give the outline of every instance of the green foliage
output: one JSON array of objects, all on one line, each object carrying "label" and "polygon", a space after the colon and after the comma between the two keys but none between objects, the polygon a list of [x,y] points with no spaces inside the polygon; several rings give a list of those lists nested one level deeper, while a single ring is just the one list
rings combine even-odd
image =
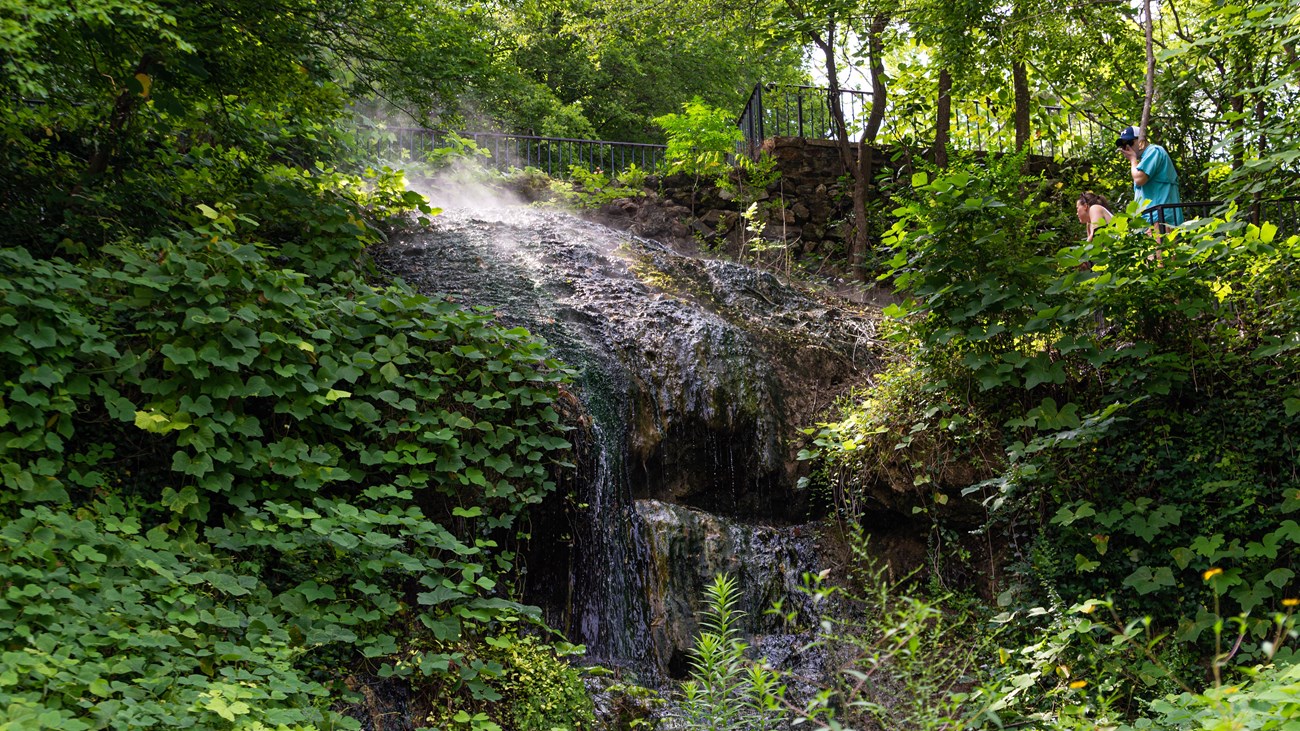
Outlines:
[{"label": "green foliage", "polygon": [[[802,721],[825,731],[855,728],[905,728],[988,729],[1026,726],[1043,729],[1191,729],[1280,728],[1297,713],[1294,641],[1299,637],[1293,615],[1300,600],[1288,599],[1284,612],[1270,614],[1253,663],[1242,666],[1234,656],[1252,641],[1254,622],[1246,615],[1220,616],[1214,601],[1213,653],[1199,662],[1187,657],[1188,646],[1156,628],[1150,617],[1122,622],[1112,601],[1095,600],[1004,611],[985,625],[983,606],[950,595],[925,599],[910,580],[893,581],[858,530],[849,536],[854,573],[838,586],[827,581],[828,572],[806,578],[806,588],[818,604],[830,608],[819,642],[838,654],[845,668],[837,686],[822,690],[801,714]],[[1208,572],[1201,580],[1217,600],[1223,590],[1216,582],[1222,573]],[[1009,593],[999,598],[999,605],[1011,604]]]},{"label": "green foliage", "polygon": [[627,188],[636,189],[644,188],[650,173],[642,169],[633,162],[628,167],[615,175],[613,180],[619,185]]},{"label": "green foliage", "polygon": [[1109,592],[1113,581],[1180,618],[1178,632],[1185,639],[1199,638],[1213,622],[1187,588],[1197,584],[1196,573],[1217,567],[1230,571],[1222,581],[1229,600],[1241,610],[1254,613],[1273,607],[1294,583],[1296,562],[1295,495],[1298,485],[1289,470],[1295,462],[1295,448],[1285,436],[1290,426],[1282,408],[1270,399],[1241,394],[1234,397],[1211,398],[1193,413],[1165,413],[1153,434],[1143,435],[1126,424],[1117,426],[1117,434],[1097,445],[1087,460],[1077,460],[1080,483],[1089,486],[1088,498],[1063,503],[1051,519],[1050,538],[1056,550],[1038,552],[1038,570],[1053,576],[1072,594]]},{"label": "green foliage", "polygon": [[572,194],[567,198],[581,208],[597,208],[616,199],[638,197],[644,194],[643,189],[625,181],[625,174],[629,180],[644,182],[646,174],[633,166],[628,173],[611,176],[598,169],[593,171],[581,166],[575,165],[570,168],[570,176],[572,183]]},{"label": "green foliage", "polygon": [[563,136],[639,142],[662,142],[662,135],[651,121],[697,96],[730,110],[738,110],[755,84],[761,81],[793,81],[802,77],[799,44],[791,35],[771,32],[766,4],[746,6],[710,0],[680,0],[636,5],[608,0],[592,0],[580,3],[527,1],[494,5],[494,24],[482,30],[504,52],[503,64],[509,66],[500,85],[481,90],[486,103],[479,104],[512,131],[546,135],[568,130]]},{"label": "green foliage", "polygon": [[829,571],[817,576],[805,576],[805,589],[819,605],[828,608],[817,643],[838,658],[844,668],[837,685],[816,696],[803,712],[803,719],[825,729],[843,729],[861,723],[868,727],[923,729],[951,728],[964,722],[979,699],[966,692],[998,634],[976,626],[977,613],[958,597],[946,594],[926,599],[908,590],[913,578],[891,579],[888,566],[878,558],[862,531],[854,527],[847,538],[852,556],[852,576],[841,587],[827,582]]},{"label": "green foliage", "polygon": [[1187,662],[1161,643],[1162,638],[1147,621],[1121,622],[1109,602],[1090,600],[1071,606],[1056,604],[1003,613],[992,619],[1005,638],[1020,642],[999,647],[983,686],[973,695],[980,700],[980,712],[971,716],[974,723],[997,725],[1010,719],[1037,713],[1066,729],[1082,723],[1109,722],[1138,715],[1142,710],[1142,698],[1179,691],[1178,679],[1166,668],[1165,661]]},{"label": "green foliage", "polygon": [[[1037,610],[1061,618],[1038,639],[1006,651],[1024,659],[1026,689],[1056,683],[1060,692],[1037,694],[1027,708],[1080,705],[1067,693],[1071,675],[1050,674],[1065,666],[1100,694],[1090,712],[1132,719],[1149,699],[1171,691],[1171,678],[1190,678],[1196,658],[1208,655],[1226,614],[1243,627],[1230,662],[1245,666],[1268,661],[1267,639],[1277,626],[1269,613],[1294,596],[1297,547],[1296,417],[1295,313],[1300,295],[1300,238],[1278,240],[1274,226],[1219,220],[1157,239],[1140,229],[1141,221],[1121,214],[1089,244],[1065,244],[1041,185],[1010,172],[966,170],[914,179],[918,194],[901,205],[891,238],[893,275],[909,297],[889,312],[900,319],[894,337],[907,355],[834,424],[823,427],[806,456],[822,455],[828,475],[841,477],[841,505],[851,506],[882,476],[894,488],[917,487],[916,507],[930,512],[957,492],[982,501],[992,518],[984,530],[1033,535],[1020,561],[1012,565],[1001,601],[1012,611],[1037,606],[1071,606],[1099,596],[1150,616],[1112,635],[1061,609]],[[1214,572],[1215,606],[1199,590],[1204,572]]]},{"label": "green foliage", "polygon": [[[0,74],[0,192],[9,245],[0,250],[0,539],[0,726],[76,728],[332,728],[356,726],[336,713],[344,672],[405,676],[456,699],[496,698],[489,680],[501,671],[466,649],[501,623],[536,617],[498,587],[498,576],[512,567],[516,518],[551,489],[548,468],[566,444],[552,402],[564,373],[526,332],[498,327],[491,315],[416,294],[403,285],[367,283],[364,249],[435,212],[390,169],[343,173],[350,137],[332,126],[355,85],[378,84],[405,61],[425,66],[418,81],[388,92],[432,98],[472,34],[436,39],[463,16],[414,2],[397,9],[334,3],[288,6],[102,2],[71,6],[46,3],[0,6],[7,53]],[[400,638],[425,638],[417,658],[391,662]],[[433,63],[431,41],[445,56]]]},{"label": "green foliage", "polygon": [[[454,174],[463,175],[467,178],[466,183],[488,175],[487,161],[492,156],[489,150],[479,145],[474,139],[463,137],[453,132],[442,137],[440,146],[425,152],[420,160],[402,160],[404,169],[409,173],[422,172],[425,165],[431,173],[445,173],[450,170]],[[390,132],[382,132],[381,147],[384,142],[391,143],[395,141],[395,135]]]},{"label": "green foliage", "polygon": [[970,480],[970,474],[989,476],[1002,464],[1001,431],[968,402],[949,391],[925,388],[923,373],[906,360],[896,361],[875,377],[872,386],[852,393],[840,404],[839,421],[819,424],[804,431],[813,441],[797,455],[800,460],[821,460],[828,468],[822,480],[831,492],[831,505],[846,518],[853,519],[866,511],[864,482],[883,479],[899,494],[912,494],[916,513],[938,510]]},{"label": "green foliage", "polygon": [[711,107],[698,97],[683,105],[683,112],[664,115],[654,119],[655,124],[664,129],[668,138],[665,158],[673,172],[681,172],[699,177],[719,175],[726,169],[728,158],[735,153],[737,144],[742,140],[742,133],[735,125],[730,111],[721,108]]},{"label": "green foliage", "polygon": [[[498,591],[498,575],[512,566],[514,521],[551,489],[548,466],[566,445],[552,401],[564,374],[528,332],[497,327],[490,316],[396,286],[371,286],[357,272],[357,256],[382,235],[375,222],[425,205],[390,174],[359,178],[274,165],[223,189],[221,150],[210,150],[214,165],[179,171],[178,201],[211,184],[214,205],[200,204],[163,235],[124,239],[78,261],[37,258],[24,248],[0,249],[0,478],[0,512],[7,518],[0,560],[10,589],[0,607],[4,636],[0,696],[10,718],[46,718],[63,728],[211,727],[225,721],[302,728],[348,725],[328,711],[338,666],[359,664],[381,675],[412,676],[475,699],[497,696],[488,681],[500,671],[466,653],[461,644],[498,623],[535,615]],[[423,634],[442,644],[410,664],[386,664],[400,637]],[[230,201],[243,201],[269,221],[262,226]]]},{"label": "green foliage", "polygon": [[504,670],[494,686],[503,697],[507,715],[504,727],[521,731],[536,729],[577,731],[595,729],[594,709],[579,672],[557,655],[554,649],[529,636],[502,635],[494,638],[487,638],[485,656],[501,664]]},{"label": "green foliage", "polygon": [[[997,664],[988,681],[972,696],[983,701],[983,710],[969,717],[972,724],[1002,727],[1011,717],[1031,716],[1050,728],[1092,728],[1106,726],[1128,729],[1237,728],[1271,728],[1296,714],[1295,640],[1299,637],[1293,615],[1298,599],[1286,600],[1287,610],[1270,615],[1255,662],[1241,665],[1235,657],[1252,636],[1254,623],[1247,614],[1224,617],[1217,612],[1222,589],[1215,581],[1222,573],[1212,570],[1201,577],[1214,596],[1213,655],[1195,664],[1181,656],[1189,647],[1156,630],[1150,617],[1123,623],[1111,601],[1089,600],[1065,609],[1062,605],[1001,614],[994,622],[1005,626],[1020,625],[1013,638],[1033,626],[1033,641],[1019,648],[999,648]],[[1211,673],[1208,684],[1204,672],[1207,665]]]},{"label": "green foliage", "polygon": [[730,731],[734,729],[768,729],[778,727],[785,712],[782,702],[785,690],[777,673],[763,664],[745,658],[746,646],[735,624],[742,615],[736,610],[738,588],[734,579],[720,574],[704,591],[705,610],[691,655],[691,677],[682,684],[682,713],[691,728],[712,731]]},{"label": "green foliage", "polygon": [[[1143,108],[1145,64],[1142,4],[1073,4],[1067,12],[1045,14],[1025,0],[997,3],[980,0],[937,0],[881,1],[868,5],[838,0],[792,0],[768,6],[775,25],[818,46],[810,61],[822,67],[819,77],[831,78],[824,64],[831,62],[842,85],[878,59],[889,104],[877,138],[908,158],[937,141],[940,78],[950,85],[949,145],[958,149],[1013,150],[1017,142],[1016,112],[1028,123],[1024,140],[1038,153],[1057,157],[1064,167],[1096,167],[1105,182],[1092,188],[1131,197],[1126,166],[1122,168],[1112,142],[1116,130],[1138,122]],[[1244,206],[1252,194],[1266,198],[1296,194],[1300,88],[1295,83],[1300,57],[1296,52],[1300,14],[1289,0],[1237,3],[1220,0],[1184,0],[1154,3],[1155,94],[1150,123],[1152,139],[1168,149],[1179,167],[1183,200],[1235,200]],[[860,109],[847,120],[850,138],[865,128],[869,110]],[[810,99],[804,103],[804,117],[818,118]],[[784,113],[770,112],[769,120],[781,124]],[[814,123],[820,137],[829,125]]]},{"label": "green foliage", "polygon": [[781,172],[774,157],[766,151],[761,151],[758,157],[738,156],[734,157],[734,166],[727,175],[720,177],[718,181],[719,189],[733,194],[742,205],[758,200],[774,185],[780,180]]},{"label": "green foliage", "polygon": [[[733,156],[731,168],[720,171],[717,183],[719,190],[727,193],[740,211],[740,218],[744,223],[740,230],[740,245],[736,258],[743,263],[747,253],[753,253],[757,265],[763,265],[765,258],[772,268],[790,270],[792,263],[789,247],[784,239],[770,240],[763,237],[769,219],[774,212],[782,211],[785,204],[783,198],[772,198],[768,193],[780,179],[781,173],[774,158],[765,151],[755,158],[739,155]],[[774,259],[770,255],[773,251],[779,255]]]},{"label": "green foliage", "polygon": [[458,94],[466,79],[481,77],[478,57],[488,53],[465,23],[463,12],[420,0],[377,6],[371,3],[319,2],[271,6],[258,2],[177,2],[173,0],[101,0],[73,5],[43,1],[0,4],[5,61],[0,66],[0,137],[0,174],[7,204],[0,215],[11,242],[31,243],[47,254],[64,239],[93,248],[135,231],[164,232],[173,213],[212,199],[174,204],[172,172],[204,173],[203,166],[223,157],[222,174],[243,175],[284,162],[300,168],[339,155],[347,139],[331,125],[361,89],[383,89],[390,97],[426,110]]},{"label": "green foliage", "polygon": [[1240,684],[1224,685],[1199,692],[1186,692],[1166,697],[1152,703],[1153,716],[1148,724],[1141,721],[1122,727],[1125,731],[1132,729],[1168,729],[1172,731],[1199,729],[1227,730],[1240,729],[1271,731],[1293,727],[1300,719],[1300,704],[1296,700],[1300,692],[1300,664],[1258,667],[1245,676]]},{"label": "green foliage", "polygon": [[1182,156],[1181,170],[1191,168],[1191,155],[1206,170],[1214,185],[1214,198],[1244,200],[1257,193],[1267,198],[1296,194],[1295,174],[1300,153],[1295,141],[1300,130],[1299,90],[1293,82],[1300,64],[1295,49],[1300,12],[1291,2],[1268,0],[1245,5],[1208,1],[1179,7],[1188,37],[1196,42],[1175,42],[1160,54],[1162,101],[1170,107],[1165,138],[1191,154]]},{"label": "green foliage", "polygon": [[[570,89],[555,89],[544,80],[535,79],[532,68],[506,68],[502,73],[499,86],[482,90],[494,117],[500,120],[506,129],[534,135],[575,139],[617,139],[603,136],[595,127],[582,98],[574,98]],[[551,80],[566,84],[576,82],[574,68],[554,72]],[[586,59],[564,59],[580,65],[587,63]],[[517,62],[531,63],[532,59],[521,59]]]},{"label": "green foliage", "polygon": [[318,636],[308,642],[302,631],[323,631],[326,623],[300,622],[276,606],[294,597],[292,593],[275,594],[250,564],[199,539],[193,527],[142,526],[139,515],[115,497],[77,514],[40,505],[11,512],[0,534],[0,581],[8,588],[0,607],[0,630],[6,639],[0,650],[0,720],[11,728],[215,728],[254,721],[292,728],[319,728],[327,721],[319,699],[330,690],[303,670],[298,661],[322,642]]}]

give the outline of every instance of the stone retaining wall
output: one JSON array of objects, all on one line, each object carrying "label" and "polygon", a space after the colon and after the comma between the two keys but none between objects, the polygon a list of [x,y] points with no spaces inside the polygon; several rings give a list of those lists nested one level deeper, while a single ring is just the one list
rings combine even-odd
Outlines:
[{"label": "stone retaining wall", "polygon": [[[774,158],[780,175],[776,182],[761,191],[747,190],[740,186],[738,191],[721,190],[712,180],[700,180],[684,175],[669,176],[660,181],[660,192],[668,205],[687,209],[689,213],[684,221],[696,243],[735,255],[745,248],[752,248],[758,238],[766,245],[779,244],[792,256],[806,261],[811,257],[824,257],[834,262],[843,259],[846,239],[851,233],[849,224],[853,182],[845,175],[835,143],[824,140],[780,137],[764,141],[762,149]],[[889,161],[881,150],[874,149],[876,170],[883,170]],[[741,214],[754,203],[758,204],[756,221],[744,221]]]},{"label": "stone retaining wall", "polygon": [[[852,180],[845,174],[835,142],[791,137],[779,137],[763,141],[762,150],[774,157],[780,177],[764,190],[747,190],[734,175],[730,189],[720,188],[714,179],[678,174],[658,180],[658,195],[644,199],[617,201],[601,209],[596,219],[642,236],[662,240],[684,250],[700,248],[723,252],[733,256],[763,248],[782,257],[792,257],[807,264],[821,258],[835,270],[847,264],[847,240],[851,235]],[[876,174],[890,174],[901,182],[911,177],[912,159],[892,160],[881,148],[872,148]],[[1041,171],[1054,169],[1051,158],[1031,156],[1030,169]],[[754,221],[745,221],[742,214],[756,203]],[[869,194],[873,200],[880,194],[874,186]],[[856,163],[858,145],[852,145]]]}]

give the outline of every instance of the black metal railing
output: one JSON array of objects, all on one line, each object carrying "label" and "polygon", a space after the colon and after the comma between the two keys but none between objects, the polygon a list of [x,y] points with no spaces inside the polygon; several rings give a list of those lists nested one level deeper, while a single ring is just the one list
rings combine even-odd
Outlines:
[{"label": "black metal railing", "polygon": [[737,153],[753,158],[757,155],[759,145],[767,138],[766,131],[763,121],[763,84],[759,83],[755,85],[743,109],[736,122],[742,133],[742,141],[738,147]]},{"label": "black metal railing", "polygon": [[[830,105],[830,89],[809,86],[782,86],[757,84],[736,121],[744,136],[742,151],[752,156],[764,139],[783,136],[810,139],[835,139],[835,131]],[[985,100],[953,99],[949,136],[952,149],[1010,152],[1016,148],[1011,108]],[[1098,125],[1058,105],[1040,105],[1031,112],[1031,153],[1052,156],[1067,156],[1082,152],[1086,147],[1109,140],[1109,135]],[[932,145],[935,134],[935,121],[932,101],[906,97],[890,97],[877,140],[885,143],[898,142],[921,146]],[[839,96],[850,138],[858,139],[871,111],[872,97],[870,92],[840,89]]]},{"label": "black metal railing", "polygon": [[600,171],[611,175],[625,171],[634,165],[641,170],[652,172],[664,165],[666,145],[548,137],[491,132],[452,133],[413,127],[390,127],[367,130],[372,152],[381,159],[431,161],[462,144],[456,139],[472,141],[478,149],[487,153],[485,157],[479,156],[483,164],[500,170],[532,168],[542,171],[553,177],[568,177],[574,167],[590,171]]},{"label": "black metal railing", "polygon": [[1143,210],[1141,215],[1149,221],[1164,226],[1177,226],[1183,223],[1205,218],[1210,218],[1227,207],[1225,203],[1217,201],[1191,201],[1174,204],[1164,204],[1156,206],[1150,206]]},{"label": "black metal railing", "polygon": [[[1269,222],[1278,227],[1278,233],[1283,236],[1300,235],[1300,195],[1251,202],[1240,206],[1236,220],[1259,224]],[[1168,226],[1174,226],[1222,215],[1227,211],[1229,204],[1221,201],[1193,201],[1147,207],[1141,214],[1151,222]]]},{"label": "black metal railing", "polygon": [[[746,141],[755,140],[760,141],[768,137],[795,137],[811,139],[834,139],[835,131],[830,105],[830,96],[827,89],[808,86],[777,87],[760,85],[755,86],[750,98],[737,123],[745,133]],[[855,120],[864,119],[870,110],[871,94],[867,92],[844,90],[839,94],[845,117],[851,125]]]}]

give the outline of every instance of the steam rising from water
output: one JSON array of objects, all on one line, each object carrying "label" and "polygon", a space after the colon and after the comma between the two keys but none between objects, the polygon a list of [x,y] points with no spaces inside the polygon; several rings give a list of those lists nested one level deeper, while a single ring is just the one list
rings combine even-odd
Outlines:
[{"label": "steam rising from water", "polygon": [[450,210],[461,210],[471,212],[475,215],[486,220],[494,220],[493,214],[502,210],[526,205],[525,201],[518,195],[500,186],[494,186],[484,180],[487,173],[479,166],[471,162],[460,160],[431,177],[413,178],[409,183],[409,187],[425,196],[434,207]]}]

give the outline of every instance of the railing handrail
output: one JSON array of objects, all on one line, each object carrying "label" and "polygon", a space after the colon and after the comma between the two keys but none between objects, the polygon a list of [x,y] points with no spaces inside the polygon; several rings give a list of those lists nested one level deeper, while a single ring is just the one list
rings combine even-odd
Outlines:
[{"label": "railing handrail", "polygon": [[[752,104],[754,103],[756,95],[760,95],[765,84],[757,83],[753,88],[741,112],[737,117],[735,122],[738,126],[741,125]],[[773,84],[769,83],[766,87],[770,89],[774,88]]]},{"label": "railing handrail", "polygon": [[[758,85],[769,91],[784,89],[793,89],[806,90],[829,93],[831,91],[829,87],[803,84],[784,84],[776,82],[768,82]],[[991,98],[959,98],[955,97],[951,99],[954,105],[962,103],[975,104],[982,104],[991,108],[995,107],[1008,108],[994,102]],[[840,88],[839,92],[845,94],[852,94],[866,96],[874,96],[873,91],[856,89]],[[1065,104],[1039,104],[1037,108],[1057,112],[1067,109]],[[900,98],[896,93],[889,98],[894,99]],[[753,97],[753,92],[751,92],[750,101]]]},{"label": "railing handrail", "polygon": [[[1168,203],[1152,206],[1143,210],[1171,209],[1193,207],[1214,207],[1227,205],[1229,201],[1181,201],[1178,203]],[[1266,199],[1269,201],[1277,201],[1300,200],[1300,198],[1291,199],[1287,198],[1280,198],[1276,199]]]},{"label": "railing handrail", "polygon": [[[761,83],[756,84],[736,122],[746,137],[740,147],[753,155],[764,138],[788,136],[807,139],[832,139],[834,125],[830,115],[830,89],[824,85]],[[949,145],[980,150],[1009,149],[1012,126],[1013,106],[986,97],[953,99]],[[1107,135],[1105,126],[1065,104],[1037,103],[1030,113],[1041,129],[1030,137],[1030,150],[1045,155],[1065,154],[1070,147],[1095,145]],[[923,140],[935,132],[937,125],[931,115],[917,115],[916,98],[891,95],[881,131],[885,139]],[[858,125],[875,99],[871,91],[840,88],[837,93],[846,107],[846,122]],[[1042,134],[1043,129],[1051,130],[1051,134]]]},{"label": "railing handrail", "polygon": [[583,168],[591,172],[621,173],[634,167],[649,172],[657,170],[666,163],[667,145],[638,142],[625,142],[511,133],[498,131],[458,132],[419,126],[357,125],[360,129],[369,131],[365,141],[381,159],[396,152],[402,157],[417,159],[433,154],[456,138],[465,140],[486,153],[490,161],[484,164],[502,170],[535,168],[560,177],[572,174],[573,168]]},{"label": "railing handrail", "polygon": [[[1210,209],[1229,205],[1235,201],[1225,201],[1212,200],[1208,201],[1181,201],[1177,203],[1168,203],[1151,206],[1143,210],[1176,209],[1198,207]],[[1300,196],[1283,196],[1272,198],[1262,198],[1257,201],[1252,200],[1243,207],[1269,203],[1300,203]]]},{"label": "railing handrail", "polygon": [[[1199,209],[1205,212],[1206,216],[1231,204],[1234,201],[1184,201],[1177,203],[1167,203],[1147,207],[1139,213],[1153,223],[1170,225],[1165,212],[1183,212],[1189,209]],[[1263,217],[1263,206],[1270,204],[1300,204],[1300,196],[1281,196],[1281,197],[1252,200],[1240,206],[1239,210],[1246,213],[1258,224]],[[1295,222],[1294,217],[1283,221]],[[1183,223],[1188,222],[1185,217]],[[1300,233],[1299,231],[1288,233]]]}]

